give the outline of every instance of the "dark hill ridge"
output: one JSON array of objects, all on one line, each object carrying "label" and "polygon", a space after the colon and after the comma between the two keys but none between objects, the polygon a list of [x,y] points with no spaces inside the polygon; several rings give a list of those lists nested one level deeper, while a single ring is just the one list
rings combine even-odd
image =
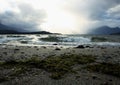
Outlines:
[{"label": "dark hill ridge", "polygon": [[110,28],[112,27],[106,26],[101,26],[103,27],[99,27],[90,31],[88,34],[104,34],[102,35],[106,34],[104,35],[109,34],[113,34],[120,33],[120,28],[118,27]]},{"label": "dark hill ridge", "polygon": [[120,35],[120,32],[116,33],[112,33],[111,35]]},{"label": "dark hill ridge", "polygon": [[0,23],[0,34],[4,34],[11,33],[16,33],[18,32],[14,30],[10,30],[10,29],[14,29],[14,28],[4,25]]},{"label": "dark hill ridge", "polygon": [[46,31],[42,31],[28,32],[22,32],[15,30],[17,28],[7,26],[0,23],[0,34],[59,34],[57,33],[51,33]]}]

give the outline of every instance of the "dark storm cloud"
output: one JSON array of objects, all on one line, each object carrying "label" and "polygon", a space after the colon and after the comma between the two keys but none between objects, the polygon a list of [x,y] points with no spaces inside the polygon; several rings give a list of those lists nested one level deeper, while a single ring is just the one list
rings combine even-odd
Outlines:
[{"label": "dark storm cloud", "polygon": [[[38,29],[40,30],[39,26],[43,23],[46,16],[45,11],[41,10],[36,10],[31,6],[27,4],[20,4],[17,6],[18,12],[10,10],[8,12],[8,10],[4,12],[0,13],[0,21],[2,24],[17,28],[16,30],[22,31],[25,30],[33,31],[34,30],[38,30]],[[19,29],[20,28],[22,29]]]},{"label": "dark storm cloud", "polygon": [[[68,7],[70,11],[73,11],[71,12],[78,14],[76,15],[85,19],[86,19],[87,22],[88,20],[87,25],[85,24],[83,28],[80,29],[82,29],[86,28],[87,30],[101,26],[107,25],[113,27],[120,26],[119,22],[120,24],[120,0],[74,0],[76,1],[70,0],[73,1],[72,3],[69,3],[72,5],[68,5],[70,6]],[[84,24],[80,23],[84,21],[81,20],[79,24],[82,25]],[[72,4],[74,2],[74,4],[73,6]]]},{"label": "dark storm cloud", "polygon": [[77,13],[81,14],[81,13],[94,20],[104,19],[106,15],[106,13],[110,8],[115,7],[115,6],[120,4],[120,0],[76,0],[76,4],[75,2],[74,6],[72,5],[73,8],[74,7],[72,10]]},{"label": "dark storm cloud", "polygon": [[107,16],[110,18],[120,20],[120,4],[112,8],[107,11]]}]

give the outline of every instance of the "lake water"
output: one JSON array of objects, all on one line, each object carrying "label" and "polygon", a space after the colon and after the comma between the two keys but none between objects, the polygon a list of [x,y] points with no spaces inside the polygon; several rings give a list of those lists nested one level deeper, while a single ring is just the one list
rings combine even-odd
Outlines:
[{"label": "lake water", "polygon": [[120,45],[120,36],[116,35],[40,35],[36,34],[38,35],[0,35],[0,44],[15,45],[31,45],[29,46],[34,45],[53,45],[55,44],[63,46],[74,46],[87,44],[88,46],[88,44],[97,45]]}]

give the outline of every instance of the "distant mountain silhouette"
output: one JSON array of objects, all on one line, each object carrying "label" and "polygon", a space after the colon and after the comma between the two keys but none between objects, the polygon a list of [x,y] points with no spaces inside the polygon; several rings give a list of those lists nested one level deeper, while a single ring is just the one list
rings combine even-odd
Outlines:
[{"label": "distant mountain silhouette", "polygon": [[[4,25],[0,23],[0,34],[4,34],[11,33],[9,34],[13,33],[17,33],[17,31],[12,29],[14,29],[14,28]],[[10,30],[11,29],[13,30]]]},{"label": "distant mountain silhouette", "polygon": [[[22,32],[15,30],[16,28],[11,27],[4,25],[0,23],[0,34],[54,34],[46,31],[42,31],[30,32]],[[58,33],[53,33],[56,34]]]},{"label": "distant mountain silhouette", "polygon": [[36,32],[19,32],[16,34],[53,34],[55,33],[51,33],[46,31],[38,31]]},{"label": "distant mountain silhouette", "polygon": [[120,32],[116,33],[112,33],[111,35],[120,35]]},{"label": "distant mountain silhouette", "polygon": [[120,33],[120,28],[118,27],[110,28],[112,27],[106,26],[101,26],[103,27],[99,27],[90,31],[88,34],[104,34],[102,35],[106,34],[104,35],[109,34],[113,34]]}]

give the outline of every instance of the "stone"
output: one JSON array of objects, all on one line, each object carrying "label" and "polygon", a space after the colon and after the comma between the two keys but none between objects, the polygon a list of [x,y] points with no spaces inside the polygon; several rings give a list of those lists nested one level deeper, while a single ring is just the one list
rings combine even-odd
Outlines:
[{"label": "stone", "polygon": [[80,45],[75,48],[83,48],[81,49],[85,48],[84,45]]}]

